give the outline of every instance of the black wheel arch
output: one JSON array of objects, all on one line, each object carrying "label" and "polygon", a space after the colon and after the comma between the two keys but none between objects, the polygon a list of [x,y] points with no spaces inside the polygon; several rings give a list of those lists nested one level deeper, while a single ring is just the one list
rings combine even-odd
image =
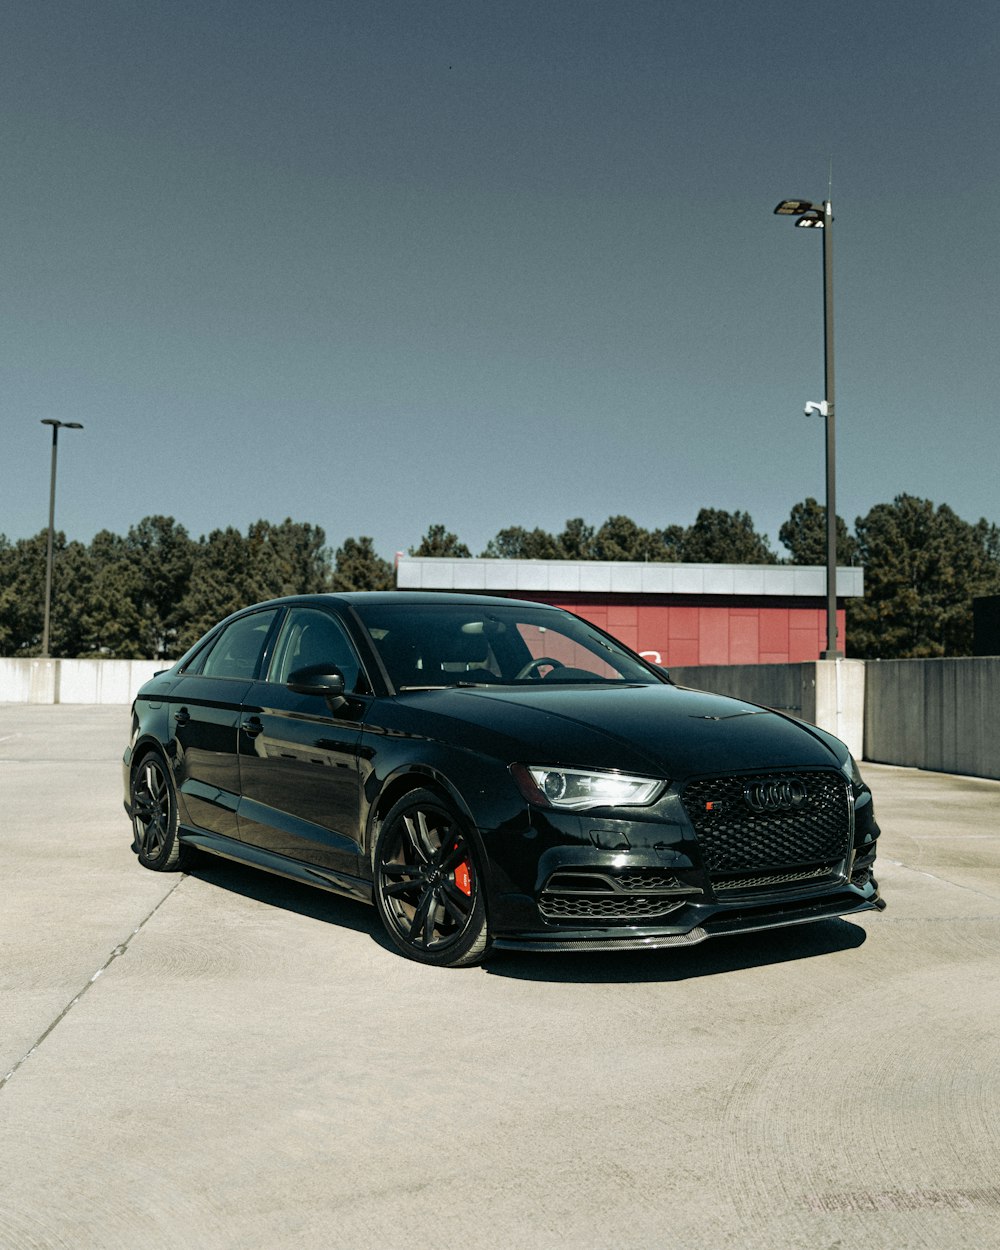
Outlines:
[{"label": "black wheel arch", "polygon": [[434,793],[455,808],[483,851],[477,822],[471,809],[460,790],[451,781],[449,777],[438,769],[428,766],[411,766],[402,768],[387,778],[369,812],[365,838],[366,853],[369,862],[373,854],[383,820],[390,810],[408,793],[422,790]]},{"label": "black wheel arch", "polygon": [[155,733],[145,732],[131,745],[131,752],[128,763],[128,803],[126,809],[131,817],[131,798],[132,788],[136,774],[143,761],[151,754],[156,755],[163,760],[170,775],[179,817],[182,825],[187,822],[187,813],[176,770],[176,751],[173,743],[164,743]]}]

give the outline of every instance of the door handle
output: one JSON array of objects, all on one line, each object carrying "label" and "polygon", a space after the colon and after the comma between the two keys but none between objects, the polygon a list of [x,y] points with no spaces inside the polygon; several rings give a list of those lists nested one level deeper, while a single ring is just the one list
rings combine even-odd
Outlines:
[{"label": "door handle", "polygon": [[174,715],[174,720],[178,726],[183,726],[189,723],[191,717],[187,708],[182,708]]},{"label": "door handle", "polygon": [[246,734],[250,737],[255,737],[263,731],[263,724],[259,717],[254,716],[248,718],[242,722],[241,727]]}]

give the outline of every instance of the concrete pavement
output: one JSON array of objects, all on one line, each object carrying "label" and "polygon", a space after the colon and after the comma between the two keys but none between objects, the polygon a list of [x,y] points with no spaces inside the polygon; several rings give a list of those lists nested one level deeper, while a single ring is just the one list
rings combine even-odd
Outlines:
[{"label": "concrete pavement", "polygon": [[1000,989],[1000,783],[868,766],[884,833],[879,877],[890,908],[883,914],[640,956],[497,956],[484,970],[438,971],[407,962],[388,949],[372,909],[221,863],[182,877],[144,872],[136,863],[121,802],[119,762],[129,721],[123,707],[0,705],[0,1249],[5,1250],[278,1250],[285,1247],[544,1248],[687,1250],[871,1247],[892,1250],[1000,1247]]}]

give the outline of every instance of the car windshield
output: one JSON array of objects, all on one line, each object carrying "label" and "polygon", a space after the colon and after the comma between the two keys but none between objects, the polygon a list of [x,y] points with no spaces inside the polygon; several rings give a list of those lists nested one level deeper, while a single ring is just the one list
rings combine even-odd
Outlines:
[{"label": "car windshield", "polygon": [[557,609],[532,605],[376,603],[355,605],[396,690],[451,686],[504,685],[656,683],[658,678],[633,655],[583,621]]}]

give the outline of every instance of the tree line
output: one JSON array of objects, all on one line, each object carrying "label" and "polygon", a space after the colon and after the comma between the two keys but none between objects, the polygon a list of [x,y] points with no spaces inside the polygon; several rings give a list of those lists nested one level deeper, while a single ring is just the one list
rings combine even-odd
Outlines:
[{"label": "tree line", "polygon": [[[245,604],[287,594],[388,589],[394,585],[394,567],[375,552],[371,537],[350,537],[331,551],[322,528],[288,518],[279,524],[263,520],[252,523],[245,534],[230,526],[194,540],[173,517],[149,516],[132,526],[124,537],[104,530],[88,545],[54,534],[53,610],[49,652],[56,657],[177,658],[216,621]],[[853,535],[838,516],[838,564],[861,564],[865,570],[865,597],[848,600],[847,654],[863,659],[967,655],[972,649],[972,598],[1000,592],[1000,530],[983,520],[970,525],[946,506],[903,494],[856,519]],[[794,506],[778,537],[787,554],[778,556],[747,513],[703,508],[692,525],[646,529],[620,514],[595,527],[578,518],[568,519],[560,533],[514,526],[499,531],[480,555],[489,558],[823,565],[826,558],[826,509],[811,497]],[[13,543],[0,534],[0,656],[33,656],[40,652],[43,626],[47,530]],[[472,551],[442,524],[434,524],[409,554],[470,559]]]}]

